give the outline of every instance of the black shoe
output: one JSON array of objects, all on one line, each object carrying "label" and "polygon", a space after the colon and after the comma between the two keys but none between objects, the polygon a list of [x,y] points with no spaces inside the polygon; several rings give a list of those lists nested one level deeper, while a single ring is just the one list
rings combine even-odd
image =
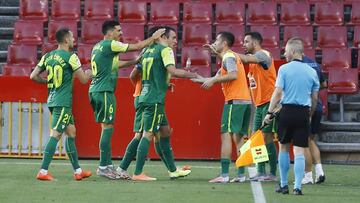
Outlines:
[{"label": "black shoe", "polygon": [[320,177],[316,180],[316,184],[320,184],[324,182],[325,180],[325,175],[323,175],[319,176]]},{"label": "black shoe", "polygon": [[300,189],[296,188],[293,190],[293,194],[296,195],[303,195],[302,191]]},{"label": "black shoe", "polygon": [[282,188],[280,184],[279,184],[275,191],[276,193],[289,194],[289,192],[288,185],[286,185],[283,187]]}]

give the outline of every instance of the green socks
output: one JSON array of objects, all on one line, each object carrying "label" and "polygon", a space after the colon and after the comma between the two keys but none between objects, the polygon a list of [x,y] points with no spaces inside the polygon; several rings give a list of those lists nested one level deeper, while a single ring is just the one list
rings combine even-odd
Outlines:
[{"label": "green socks", "polygon": [[48,169],[49,165],[52,160],[56,150],[56,148],[58,141],[57,139],[51,136],[46,146],[43,157],[41,169],[49,170]]},{"label": "green socks", "polygon": [[177,169],[175,163],[172,149],[170,145],[170,137],[160,137],[160,147],[163,157],[164,162],[170,172],[175,172]]},{"label": "green socks", "polygon": [[266,144],[266,146],[268,153],[269,158],[270,172],[272,175],[276,176],[277,168],[277,155],[275,143],[271,142],[273,143]]},{"label": "green socks", "polygon": [[137,151],[136,160],[136,166],[134,174],[136,175],[140,175],[142,173],[143,167],[145,163],[145,160],[148,154],[148,153],[150,142],[147,138],[143,137],[140,141]]},{"label": "green socks", "polygon": [[238,177],[241,177],[245,175],[245,167],[240,167],[239,169],[238,167],[237,173]]},{"label": "green socks", "polygon": [[120,168],[124,170],[127,170],[133,158],[134,157],[136,156],[136,152],[140,141],[139,139],[133,138],[131,142],[127,146],[125,154],[120,164]]},{"label": "green socks", "polygon": [[156,152],[160,157],[160,158],[164,163],[167,169],[169,170],[168,164],[166,162],[163,154],[161,150],[160,143],[160,141],[154,141],[154,147]]},{"label": "green socks", "polygon": [[221,174],[224,175],[228,175],[229,173],[229,171],[230,159],[223,159],[222,157],[221,162]]},{"label": "green socks", "polygon": [[78,155],[75,143],[75,138],[71,137],[67,137],[66,140],[65,146],[66,150],[67,153],[74,170],[80,168],[78,161]]},{"label": "green socks", "polygon": [[104,167],[108,165],[112,165],[111,158],[111,139],[113,132],[113,128],[105,128],[107,129],[103,129],[102,132],[99,144],[100,152],[100,166],[102,166]]}]

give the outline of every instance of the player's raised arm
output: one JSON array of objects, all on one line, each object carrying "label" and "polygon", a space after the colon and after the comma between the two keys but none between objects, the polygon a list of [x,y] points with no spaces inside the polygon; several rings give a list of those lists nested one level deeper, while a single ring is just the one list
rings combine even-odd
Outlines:
[{"label": "player's raised arm", "polygon": [[166,29],[162,28],[160,29],[159,29],[155,32],[154,32],[152,36],[146,39],[135,44],[129,44],[128,50],[126,51],[133,51],[140,50],[146,47],[151,44],[156,40],[162,36],[165,32],[165,30]]}]

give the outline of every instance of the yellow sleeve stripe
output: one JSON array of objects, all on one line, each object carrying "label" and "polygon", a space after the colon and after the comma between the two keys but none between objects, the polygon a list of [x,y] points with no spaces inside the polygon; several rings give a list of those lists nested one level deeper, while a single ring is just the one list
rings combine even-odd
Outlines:
[{"label": "yellow sleeve stripe", "polygon": [[111,43],[111,51],[115,52],[119,52],[123,53],[126,52],[129,46],[129,44],[127,44],[117,41],[113,40]]},{"label": "yellow sleeve stripe", "polygon": [[161,52],[161,56],[163,61],[164,66],[166,67],[170,65],[175,65],[175,58],[173,50],[169,47],[164,48]]},{"label": "yellow sleeve stripe", "polygon": [[224,53],[226,54],[224,55],[222,60],[224,61],[225,59],[230,57],[235,58],[236,58],[235,54],[232,52],[226,52],[228,53]]},{"label": "yellow sleeve stripe", "polygon": [[73,71],[75,71],[81,67],[81,63],[77,55],[75,54],[76,53],[72,54],[69,60],[69,63],[72,68]]},{"label": "yellow sleeve stripe", "polygon": [[46,69],[45,68],[44,64],[45,58],[47,54],[45,54],[45,56],[44,54],[39,62],[38,62],[37,66],[42,69]]}]

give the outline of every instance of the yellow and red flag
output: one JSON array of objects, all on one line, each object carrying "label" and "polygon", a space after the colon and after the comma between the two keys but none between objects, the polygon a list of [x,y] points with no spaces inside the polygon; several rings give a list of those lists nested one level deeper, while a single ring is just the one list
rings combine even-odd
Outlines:
[{"label": "yellow and red flag", "polygon": [[254,163],[264,162],[269,160],[268,155],[263,136],[261,130],[257,130],[250,138],[240,149],[241,154],[240,155],[236,161],[236,165],[237,167],[246,166],[250,165]]}]

